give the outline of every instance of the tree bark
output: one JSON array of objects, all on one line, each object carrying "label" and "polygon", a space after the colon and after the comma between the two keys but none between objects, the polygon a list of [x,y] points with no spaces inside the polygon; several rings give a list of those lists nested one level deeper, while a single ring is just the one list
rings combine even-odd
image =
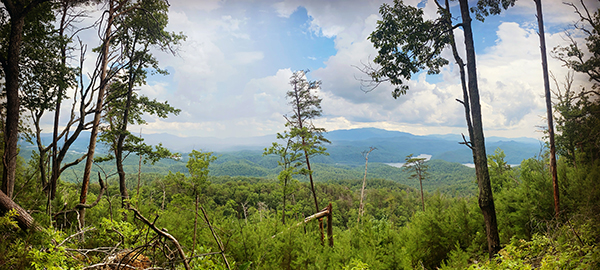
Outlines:
[{"label": "tree bark", "polygon": [[2,191],[0,191],[0,212],[5,213],[13,209],[17,212],[18,216],[15,217],[19,227],[23,230],[28,230],[32,229],[38,231],[42,228],[35,224],[33,217],[17,204],[9,197]]},{"label": "tree bark", "polygon": [[230,265],[227,259],[225,254],[225,250],[222,243],[216,234],[210,222],[206,213],[205,209],[202,206],[200,207],[206,222],[209,227],[214,238],[221,252],[220,252],[223,258],[226,265],[227,269],[231,269]]},{"label": "tree bark", "polygon": [[327,209],[328,213],[327,226],[327,231],[329,246],[332,247],[334,246],[333,231],[333,220],[332,209],[332,205],[333,204],[329,203]]},{"label": "tree bark", "polygon": [[286,194],[287,188],[287,181],[288,183],[287,175],[286,177],[283,188],[283,198],[282,215],[282,224],[286,225],[285,224],[286,208],[287,192]]},{"label": "tree bark", "polygon": [[422,184],[422,180],[423,178],[422,173],[420,168],[417,168],[417,172],[420,183],[421,200],[422,202],[422,209],[423,213],[425,211],[424,196]]},{"label": "tree bark", "polygon": [[370,153],[371,152],[377,148],[371,147],[369,151],[365,153],[364,151],[363,153],[365,156],[365,171],[362,186],[361,190],[361,194],[359,208],[357,223],[360,223],[360,218],[362,215],[364,211],[364,207],[363,203],[364,197],[364,192],[366,184],[366,180],[368,164],[368,156]]},{"label": "tree bark", "polygon": [[20,68],[20,51],[22,42],[25,17],[29,12],[47,0],[37,0],[31,1],[28,5],[19,1],[7,0],[2,0],[6,10],[9,14],[11,27],[9,37],[8,49],[6,58],[1,60],[4,71],[5,79],[6,107],[6,117],[4,134],[5,138],[4,143],[3,168],[2,182],[1,189],[8,198],[12,198],[14,188],[16,173],[16,165],[18,153],[18,129],[20,114],[19,82]]},{"label": "tree bark", "polygon": [[197,194],[195,194],[195,212],[194,221],[193,240],[193,244],[192,248],[193,252],[194,253],[196,249],[197,237],[197,218],[199,214],[198,212],[199,202],[199,195]]},{"label": "tree bark", "polygon": [[[135,44],[137,41],[137,37],[135,37],[133,43],[131,53],[129,57],[131,63],[128,76],[127,92],[126,97],[126,102],[122,118],[122,122],[120,123],[118,136],[115,149],[115,157],[119,179],[120,189],[123,208],[127,208],[126,206],[129,202],[129,197],[126,185],[126,175],[123,166],[123,148],[124,142],[127,136],[128,119],[130,114],[133,95],[133,89],[136,78],[136,74],[142,66],[141,62],[136,69],[133,65],[135,54]],[[139,192],[139,185],[138,187],[138,194]]]},{"label": "tree bark", "polygon": [[12,198],[14,189],[16,170],[16,164],[18,153],[18,128],[20,109],[19,86],[19,77],[20,69],[19,65],[20,57],[20,47],[21,47],[25,14],[22,14],[22,10],[15,10],[14,4],[10,9],[8,3],[13,1],[4,1],[11,17],[10,20],[11,25],[10,32],[9,43],[6,61],[2,62],[5,75],[6,111],[6,117],[4,134],[5,138],[4,143],[3,168],[3,173],[2,190],[8,198]]},{"label": "tree bark", "polygon": [[[97,137],[105,93],[108,83],[107,79],[108,75],[108,63],[110,42],[112,31],[112,25],[116,11],[113,1],[109,1],[108,19],[107,20],[103,41],[101,55],[101,66],[100,83],[98,95],[94,113],[94,118],[93,123],[85,166],[80,197],[80,203],[85,205],[86,201],[91,172],[91,168],[93,163]],[[80,210],[80,221],[82,228],[85,224],[85,208]]]},{"label": "tree bark", "polygon": [[480,209],[482,210],[486,227],[486,232],[489,256],[492,257],[500,250],[499,236],[495,208],[487,164],[487,159],[483,129],[480,101],[477,80],[476,61],[471,21],[469,11],[468,0],[459,0],[467,55],[467,64],[468,86],[473,125],[473,135],[471,142],[475,153],[474,160],[479,190],[479,196],[478,200]]},{"label": "tree bark", "polygon": [[552,103],[551,98],[549,76],[547,60],[546,46],[544,30],[542,7],[541,0],[534,0],[536,5],[538,24],[540,41],[540,45],[544,85],[546,104],[547,111],[548,131],[550,150],[550,170],[552,178],[554,200],[555,216],[559,218],[560,209],[559,192],[556,163],[556,152],[554,136],[554,130],[552,110]]},{"label": "tree bark", "polygon": [[[57,183],[59,176],[60,165],[61,161],[57,159],[58,149],[58,133],[60,116],[60,112],[62,100],[62,94],[66,85],[62,82],[59,86],[59,92],[57,97],[57,101],[55,109],[53,130],[52,153],[52,164],[49,193],[49,202],[55,198]],[[69,2],[65,1],[61,1],[61,19],[59,31],[59,36],[65,37],[64,33],[67,26],[67,19],[69,7]],[[61,61],[61,65],[63,69],[66,69],[66,43],[60,47]],[[50,203],[48,203],[48,208],[50,211]],[[61,80],[65,77],[61,76]]]}]

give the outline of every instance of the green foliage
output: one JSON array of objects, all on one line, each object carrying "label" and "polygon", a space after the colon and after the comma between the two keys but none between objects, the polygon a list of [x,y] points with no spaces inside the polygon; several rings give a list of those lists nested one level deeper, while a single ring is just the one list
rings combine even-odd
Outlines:
[{"label": "green foliage", "polygon": [[395,98],[405,94],[409,87],[404,82],[409,80],[413,74],[427,68],[427,74],[438,74],[441,67],[449,63],[446,59],[442,58],[440,54],[449,41],[449,38],[445,24],[441,19],[431,20],[424,20],[422,9],[406,5],[400,0],[394,0],[393,7],[385,3],[381,6],[380,11],[382,19],[377,22],[377,29],[368,37],[378,51],[378,53],[373,62],[381,67],[377,69],[371,68],[366,69],[367,74],[378,84],[384,81],[388,81],[392,84],[397,86],[391,94]]},{"label": "green foliage", "polygon": [[[290,151],[293,158],[292,163],[300,162],[308,162],[308,158],[318,155],[327,155],[326,148],[322,146],[325,143],[331,143],[323,135],[326,129],[315,127],[311,121],[322,114],[321,103],[322,99],[319,98],[312,92],[320,89],[321,81],[308,81],[306,77],[307,71],[296,71],[290,78],[290,84],[293,89],[287,92],[287,97],[292,108],[292,112],[291,116],[285,116],[287,121],[285,126],[289,129],[282,134],[278,134],[278,139],[287,140],[287,147],[292,151]],[[307,175],[313,173],[306,169],[300,169],[300,173]],[[304,153],[305,161],[295,154],[300,151]]]},{"label": "green foliage", "polygon": [[363,262],[359,259],[352,259],[349,263],[342,268],[344,270],[368,270],[369,268],[368,264],[367,264]]},{"label": "green foliage", "polygon": [[477,208],[476,209],[474,200],[468,201],[463,199],[451,200],[445,198],[438,193],[428,199],[428,205],[431,205],[423,212],[417,212],[413,217],[410,223],[404,228],[403,240],[406,244],[403,250],[408,264],[408,268],[414,268],[422,265],[427,269],[433,269],[439,265],[448,258],[448,253],[454,249],[459,249],[463,250],[481,247],[482,243],[485,243],[483,227],[483,221]]},{"label": "green foliage", "polygon": [[572,89],[573,76],[568,76],[561,91],[557,81],[556,102],[554,106],[556,117],[556,128],[557,132],[556,139],[557,152],[574,164],[590,162],[600,159],[600,116],[598,112],[600,108],[600,94],[599,90],[600,82],[600,10],[588,10],[586,3],[581,2],[585,11],[578,9],[576,5],[569,4],[581,18],[573,27],[584,35],[586,48],[582,48],[570,35],[570,44],[566,46],[558,46],[553,49],[554,56],[561,61],[569,68],[576,72],[585,74],[592,83],[591,87],[583,87],[579,90]]},{"label": "green foliage", "polygon": [[545,270],[558,269],[595,269],[600,266],[600,248],[594,245],[585,245],[557,242],[547,237],[535,234],[531,241],[513,239],[511,243],[499,252],[497,257],[492,260],[471,265],[468,269],[488,269],[492,270],[499,269],[541,269]]},{"label": "green foliage", "polygon": [[218,157],[212,156],[212,152],[204,152],[193,150],[189,155],[189,159],[186,166],[190,175],[191,175],[190,179],[192,183],[194,189],[199,191],[200,189],[205,188],[208,183],[208,175],[209,171],[208,168],[211,162],[215,160]]},{"label": "green foliage", "polygon": [[0,248],[3,252],[0,253],[0,269],[72,269],[81,267],[81,262],[73,258],[62,243],[65,238],[64,232],[50,228],[37,232],[24,232],[18,227],[13,218],[18,214],[13,210],[0,217]]},{"label": "green foliage", "polygon": [[504,160],[506,156],[501,148],[497,148],[492,155],[488,155],[488,163],[490,178],[491,179],[492,191],[495,193],[499,192],[503,189],[510,189],[510,187],[514,186],[516,181],[514,174],[514,170],[512,170],[510,165],[507,164]]},{"label": "green foliage", "polygon": [[478,0],[476,6],[471,8],[471,12],[475,13],[477,19],[483,22],[485,18],[491,15],[497,15],[501,13],[503,9],[507,9],[515,4],[516,0]]}]

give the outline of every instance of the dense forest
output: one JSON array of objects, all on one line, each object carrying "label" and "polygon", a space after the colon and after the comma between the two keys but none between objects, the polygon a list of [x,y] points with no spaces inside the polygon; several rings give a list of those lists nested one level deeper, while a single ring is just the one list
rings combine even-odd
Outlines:
[{"label": "dense forest", "polygon": [[[402,158],[406,163],[400,168],[369,160],[370,154],[389,149],[363,148],[364,164],[338,164],[318,161],[328,156],[326,131],[312,122],[321,116],[321,99],[315,95],[322,82],[308,80],[307,71],[295,71],[290,79],[287,97],[291,110],[276,140],[260,152],[212,153],[190,148],[186,153],[175,153],[161,145],[150,145],[130,131],[131,125],[144,124],[144,114],[165,118],[182,112],[165,101],[153,100],[134,91],[152,74],[166,74],[151,51],[174,54],[186,35],[167,31],[169,2],[158,0],[54,1],[40,0],[4,0],[0,13],[0,62],[2,66],[2,184],[0,194],[0,269],[600,269],[600,65],[600,11],[571,5],[581,18],[575,27],[584,30],[586,43],[554,48],[551,53],[573,72],[589,78],[589,85],[573,86],[572,76],[555,86],[549,114],[554,116],[556,135],[549,123],[545,150],[513,167],[502,148],[486,154],[476,79],[470,15],[482,20],[512,6],[516,1],[482,0],[470,9],[468,0],[458,0],[461,13],[452,14],[448,1],[436,1],[439,18],[424,19],[422,9],[395,1],[380,7],[381,18],[370,38],[380,54],[372,62],[384,68],[363,67],[375,86],[386,81],[397,87],[391,95],[400,99],[410,90],[406,83],[417,72],[438,73],[440,68],[451,62],[441,57],[442,50],[450,48],[463,76],[464,104],[468,133],[460,143],[471,153],[475,169],[439,159],[428,160],[410,155]],[[466,44],[466,65],[456,50],[454,28],[464,29]],[[100,47],[88,48],[76,35],[90,29],[97,32]],[[44,145],[40,124],[44,117],[55,119],[51,142]],[[86,153],[69,150],[83,132],[90,132]],[[29,157],[19,155],[19,136],[37,148]],[[57,123],[62,107],[70,108],[68,123]],[[96,24],[79,27],[84,18],[98,15]],[[83,72],[86,61],[94,61],[92,72]],[[87,13],[92,7],[100,8],[101,13]]]}]

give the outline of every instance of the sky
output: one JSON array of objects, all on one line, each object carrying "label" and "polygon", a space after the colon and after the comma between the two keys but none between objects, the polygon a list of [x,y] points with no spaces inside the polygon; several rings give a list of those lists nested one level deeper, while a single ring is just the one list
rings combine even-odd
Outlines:
[{"label": "sky", "polygon": [[[284,131],[285,115],[292,112],[285,93],[290,90],[289,79],[293,71],[309,69],[308,80],[322,80],[322,86],[316,93],[322,100],[323,115],[314,121],[315,125],[330,130],[370,127],[407,132],[418,135],[467,133],[463,106],[454,100],[462,97],[459,77],[449,49],[442,53],[452,63],[443,68],[440,75],[426,76],[423,72],[412,77],[407,94],[396,99],[391,96],[393,86],[384,83],[369,93],[363,92],[359,79],[367,79],[356,67],[372,60],[378,54],[367,37],[376,29],[381,3],[392,1],[366,0],[225,0],[204,0],[198,1],[170,0],[168,31],[185,33],[187,39],[180,46],[176,56],[158,51],[154,52],[161,66],[170,72],[168,76],[154,75],[149,77],[147,85],[140,87],[139,93],[162,101],[166,100],[181,111],[180,115],[162,119],[147,116],[147,125],[130,128],[134,130],[143,129],[143,133],[166,133],[181,136],[218,137],[244,137],[269,135]],[[478,76],[485,136],[541,138],[540,126],[546,126],[545,104],[535,6],[533,0],[519,0],[516,5],[500,15],[487,18],[484,23],[474,20],[473,25],[477,57]],[[543,1],[547,48],[566,43],[566,32],[578,18],[573,9],[558,1]],[[549,69],[561,84],[568,71],[559,61],[549,57]],[[405,0],[406,4],[423,7],[427,18],[436,16],[433,1]],[[462,29],[456,29],[459,47],[463,48]],[[597,10],[599,1],[586,1],[592,10]],[[577,76],[576,85],[587,84],[586,78]]]}]

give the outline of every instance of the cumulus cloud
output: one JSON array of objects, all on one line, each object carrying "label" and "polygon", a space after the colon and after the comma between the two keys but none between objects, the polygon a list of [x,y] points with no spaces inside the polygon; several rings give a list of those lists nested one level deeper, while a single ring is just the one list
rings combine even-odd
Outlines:
[{"label": "cumulus cloud", "polygon": [[[463,107],[454,99],[463,99],[458,70],[455,65],[450,50],[445,50],[442,55],[453,63],[442,69],[440,75],[432,77],[417,73],[407,84],[410,88],[409,92],[395,100],[390,96],[394,86],[385,83],[369,93],[362,92],[360,79],[369,79],[356,68],[373,59],[377,53],[367,38],[375,29],[380,18],[378,12],[383,0],[364,1],[360,0],[288,0],[258,1],[252,2],[211,0],[207,1],[179,1],[171,3],[169,31],[183,32],[188,36],[176,57],[165,53],[156,53],[161,65],[170,69],[171,76],[163,80],[159,78],[142,87],[140,92],[158,100],[165,100],[182,111],[180,116],[161,119],[150,117],[145,132],[165,132],[190,136],[249,136],[270,134],[283,130],[283,115],[290,111],[285,95],[293,66],[279,59],[306,60],[322,63],[322,67],[313,70],[308,77],[323,81],[319,94],[323,99],[323,117],[315,122],[330,130],[363,127],[374,127],[412,132],[418,134],[466,132]],[[517,1],[517,5],[494,19],[486,20],[481,29],[495,33],[495,40],[486,40],[487,48],[478,48],[477,62],[483,117],[487,135],[514,136],[537,136],[534,126],[543,125],[544,105],[539,48],[533,1]],[[333,40],[333,54],[325,55],[318,48],[302,55],[290,55],[296,48],[280,48],[279,55],[272,49],[283,40],[270,40],[270,49],[259,42],[266,32],[279,31],[283,33],[276,38],[290,38],[297,30],[284,25],[296,17],[294,12],[306,12],[308,19],[299,26],[309,38],[328,38]],[[560,3],[544,4],[545,18],[550,29],[546,37],[549,49],[565,42],[562,31],[578,17]],[[426,18],[437,17],[434,1],[404,0],[405,4],[416,5],[423,2]],[[549,57],[551,71],[561,80],[565,72],[558,61]],[[459,27],[455,32],[459,51],[464,52],[463,32]]]},{"label": "cumulus cloud", "polygon": [[[464,126],[464,112],[462,106],[453,100],[463,98],[458,75],[458,68],[453,64],[442,69],[441,80],[430,84],[421,74],[408,82],[410,89],[408,94],[394,101],[390,96],[391,86],[383,84],[376,90],[366,94],[360,91],[360,84],[355,77],[365,78],[355,67],[373,58],[376,52],[366,37],[375,29],[379,16],[375,13],[365,16],[364,10],[352,9],[343,15],[329,12],[329,5],[319,8],[309,2],[302,5],[312,17],[311,23],[313,29],[321,29],[323,35],[332,34],[335,38],[337,54],[328,59],[324,68],[315,71],[316,76],[323,79],[324,109],[333,122],[322,121],[337,128],[350,128],[365,124],[398,122],[403,124],[397,126],[423,124],[429,133],[441,133],[438,131]],[[545,106],[543,94],[539,46],[539,39],[532,23],[526,18],[521,24],[510,22],[501,23],[496,30],[497,39],[492,47],[480,51],[478,55],[478,72],[484,125],[491,130],[512,130],[513,135],[537,136],[535,127],[543,124],[543,119],[539,116],[544,114]],[[547,21],[553,25],[574,21],[576,17],[564,14],[564,6],[556,5],[546,5]],[[520,4],[502,15],[504,19],[514,15],[534,14],[535,8],[529,4]],[[562,33],[547,34],[547,47],[552,48],[564,42]],[[566,72],[555,59],[551,59],[550,68],[559,77]],[[455,32],[459,49],[464,60],[464,45],[462,31],[458,28]],[[424,8],[426,16],[436,17],[434,5],[429,1]],[[443,52],[443,56],[453,62],[453,58],[449,49]],[[285,1],[288,6],[295,1]],[[344,28],[337,27],[343,21]]]}]

